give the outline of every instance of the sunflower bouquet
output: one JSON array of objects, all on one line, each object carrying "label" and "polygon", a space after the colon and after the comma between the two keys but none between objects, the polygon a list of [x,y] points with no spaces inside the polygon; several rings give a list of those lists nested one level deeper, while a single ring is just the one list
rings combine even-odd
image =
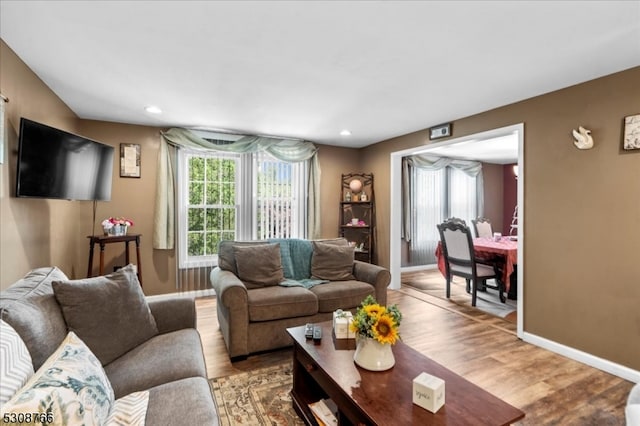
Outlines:
[{"label": "sunflower bouquet", "polygon": [[398,330],[402,317],[402,315],[396,305],[386,307],[378,304],[374,298],[369,295],[363,301],[357,311],[354,315],[350,324],[350,329],[356,334],[361,337],[368,337],[374,339],[383,344],[395,344],[400,337]]}]

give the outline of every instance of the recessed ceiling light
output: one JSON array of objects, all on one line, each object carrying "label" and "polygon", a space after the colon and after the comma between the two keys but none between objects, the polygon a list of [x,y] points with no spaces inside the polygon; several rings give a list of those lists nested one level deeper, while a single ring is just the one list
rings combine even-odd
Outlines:
[{"label": "recessed ceiling light", "polygon": [[340,135],[345,136],[350,136],[352,134],[350,130],[346,129],[345,129],[340,132]]},{"label": "recessed ceiling light", "polygon": [[148,113],[157,114],[158,114],[162,113],[162,111],[159,107],[151,105],[152,106],[146,106],[145,109]]}]

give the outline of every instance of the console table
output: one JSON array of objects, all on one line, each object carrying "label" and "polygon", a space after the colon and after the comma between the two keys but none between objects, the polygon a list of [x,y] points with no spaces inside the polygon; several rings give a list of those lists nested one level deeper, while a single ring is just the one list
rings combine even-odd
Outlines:
[{"label": "console table", "polygon": [[140,242],[141,234],[126,234],[128,235],[112,236],[88,236],[89,242],[89,255],[87,277],[92,277],[94,247],[96,243],[100,245],[100,252],[99,275],[104,275],[104,252],[106,244],[115,243],[125,243],[125,258],[126,264],[130,263],[129,243],[135,240],[136,248],[137,273],[140,284],[142,287],[142,271],[140,253]]}]

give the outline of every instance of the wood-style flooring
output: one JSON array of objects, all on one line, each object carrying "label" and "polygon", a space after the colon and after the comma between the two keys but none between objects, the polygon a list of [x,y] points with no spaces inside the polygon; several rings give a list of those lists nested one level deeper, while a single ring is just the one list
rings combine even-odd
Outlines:
[{"label": "wood-style flooring", "polygon": [[[418,351],[525,412],[527,416],[517,425],[625,425],[624,410],[627,396],[633,383],[524,342],[517,338],[509,325],[497,317],[487,318],[462,309],[456,304],[405,287],[398,291],[388,290],[388,304],[397,304],[404,316],[400,329],[403,341]],[[218,327],[215,298],[197,299],[198,328],[202,339],[209,378],[224,376],[276,364],[291,357],[291,349],[286,349],[250,356],[245,360],[231,363]]]},{"label": "wood-style flooring", "polygon": [[[401,276],[401,282],[404,289],[411,288],[430,295],[430,301],[446,309],[453,309],[454,311],[471,317],[477,321],[489,323],[497,327],[502,328],[515,334],[517,329],[517,313],[513,312],[504,319],[490,314],[471,306],[471,295],[464,290],[465,284],[465,279],[458,277],[453,277],[450,300],[446,298],[446,280],[438,269],[431,269],[412,272],[403,272]],[[492,294],[498,303],[497,292],[494,290],[489,290]],[[455,286],[453,283],[459,283]]]}]

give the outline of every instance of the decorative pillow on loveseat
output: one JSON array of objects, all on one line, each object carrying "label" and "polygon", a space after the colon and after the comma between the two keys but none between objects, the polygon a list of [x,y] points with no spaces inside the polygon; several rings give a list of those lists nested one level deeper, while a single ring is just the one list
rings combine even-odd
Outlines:
[{"label": "decorative pillow on loveseat", "polygon": [[[84,343],[71,331],[58,348],[28,381],[2,408],[2,418],[8,417],[9,422],[18,423],[62,425],[104,425],[110,413],[114,400],[114,393],[109,381],[99,361]],[[15,415],[16,421],[12,420]],[[23,421],[19,421],[22,416]]]},{"label": "decorative pillow on loveseat", "polygon": [[159,333],[157,326],[140,286],[136,272],[136,267],[130,264],[111,274],[92,278],[67,281],[54,281],[52,284],[55,296],[61,306],[64,318],[70,331],[74,331],[87,345],[104,366]]},{"label": "decorative pillow on loveseat", "polygon": [[249,246],[243,245],[233,246],[234,255],[239,279],[244,282],[247,288],[256,288],[277,285],[284,280],[283,269],[281,259],[280,244],[265,244]]},{"label": "decorative pillow on loveseat", "polygon": [[223,240],[218,245],[218,265],[220,269],[229,271],[237,276],[238,274],[234,252],[235,247],[262,245],[270,244],[267,240],[259,241],[245,241]]},{"label": "decorative pillow on loveseat", "polygon": [[311,272],[312,278],[335,281],[353,280],[355,278],[353,274],[354,254],[354,248],[347,245],[339,245],[332,242],[328,242],[312,241],[314,246],[311,265]]},{"label": "decorative pillow on loveseat", "polygon": [[42,267],[31,270],[19,280],[0,293],[0,316],[6,322],[19,334],[27,347],[33,363],[34,370],[38,369],[59,346],[60,342],[65,338],[68,332],[60,307],[53,294],[52,281],[69,279],[58,267]]}]

